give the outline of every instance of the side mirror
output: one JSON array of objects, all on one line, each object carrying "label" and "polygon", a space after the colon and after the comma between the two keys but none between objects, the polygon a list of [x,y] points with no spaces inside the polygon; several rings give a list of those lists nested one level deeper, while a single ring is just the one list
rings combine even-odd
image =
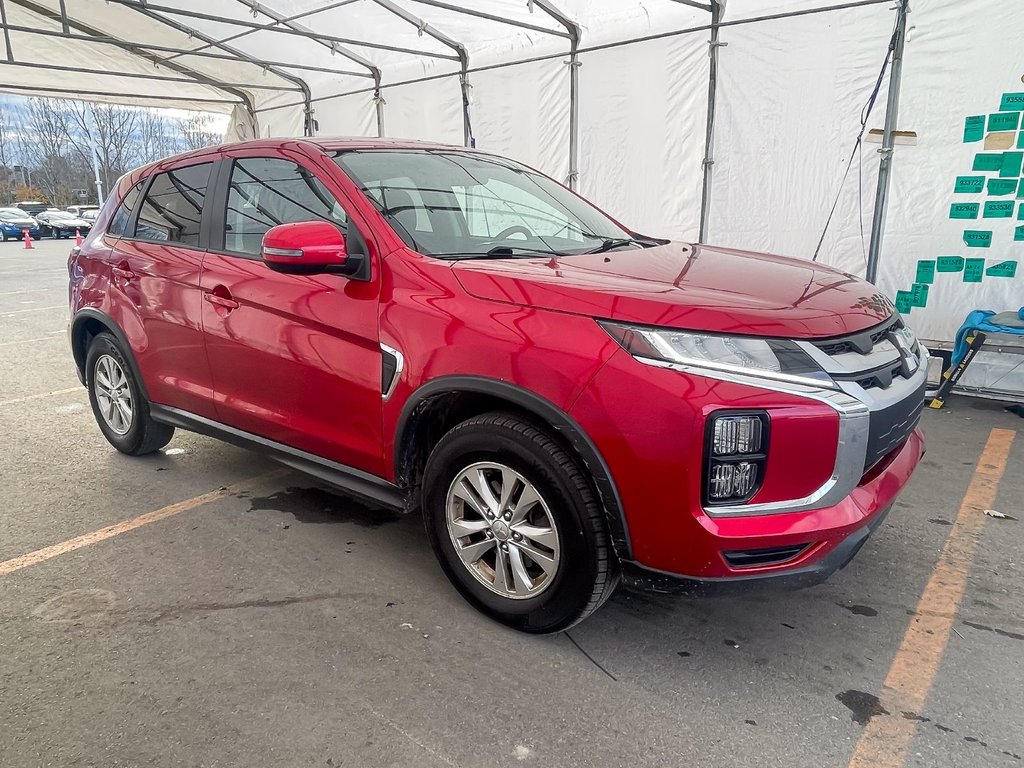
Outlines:
[{"label": "side mirror", "polygon": [[348,252],[345,237],[335,225],[325,221],[307,221],[279,225],[268,230],[263,236],[261,253],[264,263],[272,270],[284,273],[309,275],[325,273],[351,275],[360,272],[365,261],[365,256]]}]

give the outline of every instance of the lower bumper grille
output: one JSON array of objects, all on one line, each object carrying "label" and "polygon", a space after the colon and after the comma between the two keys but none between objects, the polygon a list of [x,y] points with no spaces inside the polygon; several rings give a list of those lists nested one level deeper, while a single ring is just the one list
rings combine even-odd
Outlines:
[{"label": "lower bumper grille", "polygon": [[924,404],[925,381],[913,395],[887,408],[872,413],[870,419],[868,444],[864,470],[868,471],[880,460],[904,442],[918,425]]},{"label": "lower bumper grille", "polygon": [[779,547],[758,549],[727,551],[721,553],[729,566],[736,569],[758,567],[781,564],[796,558],[808,548],[809,544],[799,544]]}]

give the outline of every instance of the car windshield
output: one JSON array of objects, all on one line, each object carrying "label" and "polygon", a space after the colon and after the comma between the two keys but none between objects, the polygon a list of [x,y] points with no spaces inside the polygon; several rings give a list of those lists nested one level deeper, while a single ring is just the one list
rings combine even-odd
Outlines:
[{"label": "car windshield", "polygon": [[0,211],[0,220],[9,221],[22,221],[27,218],[27,214],[17,214],[12,212]]},{"label": "car windshield", "polygon": [[95,220],[98,216],[101,210],[97,209],[89,209],[81,212],[81,217],[86,220]]},{"label": "car windshield", "polygon": [[339,153],[334,160],[364,192],[407,245],[421,253],[444,258],[512,258],[518,256],[557,255],[595,251],[629,245],[650,246],[656,242],[634,236],[592,206],[547,177],[511,161],[477,153],[454,150],[358,150]]},{"label": "car windshield", "polygon": [[62,220],[77,218],[75,216],[69,213],[65,212],[57,211],[51,212],[46,212],[46,216],[50,218]]}]

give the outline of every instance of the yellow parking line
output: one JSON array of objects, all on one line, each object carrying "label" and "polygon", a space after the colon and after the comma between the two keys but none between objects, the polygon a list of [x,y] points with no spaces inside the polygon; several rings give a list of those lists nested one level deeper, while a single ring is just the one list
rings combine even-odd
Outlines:
[{"label": "yellow parking line", "polygon": [[49,397],[59,395],[75,392],[85,392],[85,389],[81,386],[71,388],[17,398],[0,401],[0,406],[4,406],[16,404]]},{"label": "yellow parking line", "polygon": [[850,768],[900,768],[904,763],[907,749],[915,733],[916,721],[900,716],[900,712],[920,713],[933,683],[962,598],[978,538],[985,525],[984,510],[994,505],[998,488],[1016,432],[1012,430],[992,429],[945,545],[885,679],[881,699],[892,715],[873,717],[865,728],[849,762]]},{"label": "yellow parking line", "polygon": [[251,486],[286,474],[288,470],[278,470],[197,496],[130,519],[5,561],[0,562],[0,576],[4,576],[29,566],[34,565],[135,529],[176,515],[214,501]]}]

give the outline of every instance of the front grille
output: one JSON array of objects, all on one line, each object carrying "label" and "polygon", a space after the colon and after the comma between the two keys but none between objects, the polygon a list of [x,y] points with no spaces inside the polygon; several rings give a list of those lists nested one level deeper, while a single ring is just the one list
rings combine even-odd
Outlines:
[{"label": "front grille", "polygon": [[905,442],[918,424],[924,405],[925,381],[922,386],[912,395],[886,408],[871,412],[869,427],[868,445],[864,469],[866,473],[879,461]]},{"label": "front grille", "polygon": [[798,544],[779,547],[758,549],[727,551],[721,553],[729,566],[736,569],[749,568],[781,564],[794,559],[804,552],[809,544]]},{"label": "front grille", "polygon": [[876,344],[885,338],[890,332],[901,329],[905,326],[900,315],[895,315],[880,326],[857,334],[840,338],[813,342],[820,350],[831,357],[843,354],[854,353],[865,355],[870,353]]}]

